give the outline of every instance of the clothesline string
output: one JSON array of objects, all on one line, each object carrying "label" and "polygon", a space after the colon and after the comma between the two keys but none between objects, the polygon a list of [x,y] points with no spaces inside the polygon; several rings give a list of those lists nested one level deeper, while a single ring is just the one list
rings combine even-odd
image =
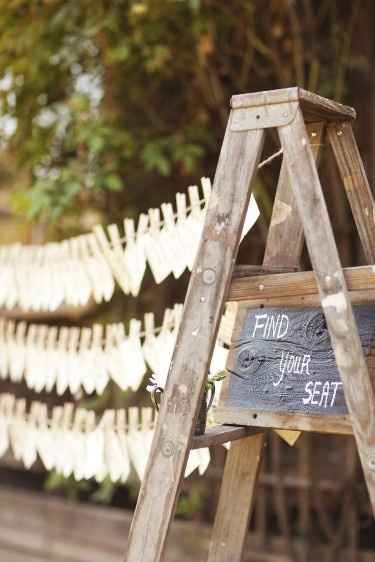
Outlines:
[{"label": "clothesline string", "polygon": [[[268,157],[258,164],[257,168],[260,169],[266,165],[270,163],[276,158],[282,155],[283,151],[283,148],[280,148],[280,149]],[[198,201],[202,209],[207,202],[206,199],[202,199]],[[126,236],[120,238],[120,242],[123,244],[126,244],[127,240]],[[187,205],[186,210],[187,213],[191,211],[192,210],[192,206],[188,206]],[[161,219],[160,223],[160,227],[163,227],[165,225],[165,221]],[[173,213],[173,217],[175,220],[179,217],[177,213]]]},{"label": "clothesline string", "polygon": [[[281,148],[275,152],[268,157],[266,158],[258,164],[257,169],[260,169],[269,164],[275,159],[283,154],[284,150]],[[124,244],[126,244],[127,240],[126,236],[120,238],[120,242]],[[202,207],[206,203],[206,199],[201,199],[200,201],[199,199],[199,203]],[[186,208],[186,212],[191,212],[192,208],[193,207],[189,206]],[[178,218],[178,214],[174,212],[173,216],[174,220]],[[165,222],[166,221],[162,220],[160,222],[160,227],[164,226]],[[320,144],[310,144],[310,146],[323,146]]]},{"label": "clothesline string", "polygon": [[[207,202],[206,199],[199,199],[201,200],[197,201],[197,205],[199,204],[202,210]],[[122,244],[126,245],[127,241],[127,236],[122,236],[124,237],[120,237],[119,242]],[[165,220],[161,219],[159,223],[161,229],[165,224]],[[187,206],[186,209],[186,213],[188,213],[194,208],[191,206]],[[178,214],[174,212],[172,216],[175,221],[177,217],[178,219]],[[144,234],[148,231],[145,232],[141,234]],[[111,243],[109,244],[113,247]]]},{"label": "clothesline string", "polygon": [[[146,338],[148,335],[153,334],[155,335],[158,334],[165,329],[174,329],[178,328],[180,323],[170,322],[163,324],[154,328],[148,332],[148,331],[144,330],[139,332],[139,334],[138,334],[141,339]],[[104,345],[106,344],[106,338],[101,338],[98,342],[99,344],[99,342]]]}]

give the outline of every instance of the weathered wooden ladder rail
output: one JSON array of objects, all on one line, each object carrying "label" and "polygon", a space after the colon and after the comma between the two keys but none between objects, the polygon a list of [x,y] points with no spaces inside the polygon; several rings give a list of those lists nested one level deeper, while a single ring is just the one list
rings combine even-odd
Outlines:
[{"label": "weathered wooden ladder rail", "polygon": [[[316,166],[320,149],[326,136],[335,157],[368,263],[375,264],[374,203],[351,127],[355,114],[354,109],[297,88],[233,96],[231,110],[220,155],[200,247],[189,285],[181,324],[146,472],[130,531],[126,562],[159,562],[162,557],[190,448],[235,440],[228,452],[209,554],[208,562],[237,562],[241,560],[264,445],[265,428],[343,432],[353,431],[373,508],[375,504],[375,397],[352,305],[375,301],[375,274],[372,267],[342,269]],[[283,152],[283,160],[276,193],[263,264],[264,271],[246,277],[246,267],[240,267],[232,278],[241,232],[254,178],[262,151],[265,133],[268,128],[277,128]],[[298,397],[296,410],[303,404],[307,411],[287,411],[284,403],[280,401],[280,411],[267,410],[267,387],[279,389],[285,383],[284,369],[291,377],[309,375],[313,359],[306,351],[301,359],[283,351],[280,360],[276,343],[283,341],[288,326],[297,337],[307,336],[311,349],[330,341],[340,378],[334,384],[343,386],[347,412],[333,415],[329,408],[334,402],[320,382],[308,387],[308,396]],[[227,368],[228,372],[216,416],[222,425],[197,438],[193,434],[223,307],[227,299],[239,302]],[[263,391],[256,388],[264,365],[278,365],[280,370]],[[298,272],[304,237],[314,272]],[[255,410],[249,400],[252,393],[266,407]],[[298,309],[302,308],[309,321],[301,327]],[[246,389],[238,404],[234,388]],[[324,348],[324,360],[331,361],[332,352]],[[262,346],[263,356],[257,356],[257,346]],[[317,403],[317,415],[308,409]],[[308,312],[314,306],[322,306],[315,313]],[[267,338],[270,352],[263,353]],[[276,307],[278,314],[268,318]],[[280,393],[280,400],[290,395]]]}]

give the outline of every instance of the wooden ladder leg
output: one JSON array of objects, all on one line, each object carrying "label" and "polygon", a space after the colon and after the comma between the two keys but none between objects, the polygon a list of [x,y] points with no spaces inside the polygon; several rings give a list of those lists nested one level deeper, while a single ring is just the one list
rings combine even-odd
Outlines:
[{"label": "wooden ladder leg", "polygon": [[[303,227],[290,184],[285,159],[283,159],[278,184],[276,191],[269,231],[267,238],[263,264],[264,268],[279,267],[284,267],[295,268],[299,266],[303,247],[304,236],[303,231]],[[323,140],[325,127],[323,122],[317,122],[306,125],[309,140],[314,157],[318,162],[320,153],[320,149]],[[275,430],[279,435],[289,443],[294,443],[301,433],[290,430]],[[292,244],[289,242],[293,240]]]},{"label": "wooden ladder leg", "polygon": [[223,308],[230,283],[241,232],[250,195],[250,186],[256,171],[264,141],[264,130],[238,131],[231,130],[233,114],[231,112],[221,152],[200,246],[188,288],[182,320],[171,364],[170,370],[146,470],[132,522],[128,543],[126,562],[159,562],[162,556],[170,523],[173,516],[199,408],[203,395],[204,387]]},{"label": "wooden ladder leg", "polygon": [[244,544],[248,530],[248,523],[252,510],[264,446],[264,434],[261,433],[232,443],[227,455],[217,511],[209,551],[208,562],[241,562]]},{"label": "wooden ladder leg", "polygon": [[[303,227],[290,184],[285,159],[283,159],[281,167],[278,185],[276,191],[269,231],[267,238],[263,264],[264,268],[280,267],[293,268],[297,268],[300,264],[304,238]],[[309,123],[306,127],[311,148],[315,159],[318,160],[323,139],[324,131],[324,122]],[[293,239],[293,244],[289,243]]]},{"label": "wooden ladder leg", "polygon": [[[259,439],[254,437],[239,441],[233,444],[227,456],[218,506],[213,529],[208,561],[215,562],[240,561],[248,527],[248,522],[251,515],[256,485],[264,447],[264,435],[260,445],[260,436],[255,436]],[[295,267],[299,266],[303,243],[303,228],[290,185],[285,161],[283,161],[279,178],[263,263],[264,267]],[[318,158],[324,130],[324,123],[316,123],[308,125],[308,132],[314,157]],[[294,434],[293,440],[298,432],[279,430],[280,436],[288,440]],[[237,315],[235,331],[243,325],[243,316]],[[229,493],[234,494],[233,500],[227,501]],[[293,244],[288,244],[291,239],[295,240]],[[241,486],[238,478],[241,473]]]},{"label": "wooden ladder leg", "polygon": [[338,167],[339,171],[349,202],[362,244],[366,259],[369,264],[375,264],[375,230],[374,226],[375,212],[374,200],[365,171],[363,163],[353,132],[351,123],[346,122],[342,123],[334,123],[328,126],[328,139],[333,151]]},{"label": "wooden ladder leg", "polygon": [[352,422],[354,434],[373,508],[375,511],[375,396],[370,379],[338,253],[328,213],[301,110],[297,108],[296,116],[292,123],[278,128],[279,134],[287,165],[291,184],[304,228],[305,237],[311,260],[316,276],[323,310],[326,318],[338,369],[340,373],[346,400]]}]

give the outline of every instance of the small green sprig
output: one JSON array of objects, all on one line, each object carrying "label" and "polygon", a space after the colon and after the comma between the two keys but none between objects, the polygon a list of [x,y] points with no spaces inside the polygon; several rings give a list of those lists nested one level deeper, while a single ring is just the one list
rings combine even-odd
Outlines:
[{"label": "small green sprig", "polygon": [[208,390],[212,389],[215,385],[215,383],[220,382],[225,379],[226,375],[226,371],[224,370],[223,370],[209,377],[206,383],[206,389]]}]

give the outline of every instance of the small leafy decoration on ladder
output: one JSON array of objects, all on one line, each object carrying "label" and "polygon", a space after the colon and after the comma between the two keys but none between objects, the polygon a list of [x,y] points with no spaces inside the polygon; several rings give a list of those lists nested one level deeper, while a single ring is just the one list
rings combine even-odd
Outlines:
[{"label": "small leafy decoration on ladder", "polygon": [[[226,371],[220,371],[208,377],[206,382],[204,394],[194,434],[199,435],[204,434],[205,432],[207,417],[207,413],[211,406],[215,397],[215,383],[220,382],[226,377]],[[159,385],[154,375],[149,378],[149,383],[145,389],[150,393],[152,401],[157,411],[159,410],[161,397],[165,389]],[[209,399],[207,399],[208,393],[209,395]]]}]

